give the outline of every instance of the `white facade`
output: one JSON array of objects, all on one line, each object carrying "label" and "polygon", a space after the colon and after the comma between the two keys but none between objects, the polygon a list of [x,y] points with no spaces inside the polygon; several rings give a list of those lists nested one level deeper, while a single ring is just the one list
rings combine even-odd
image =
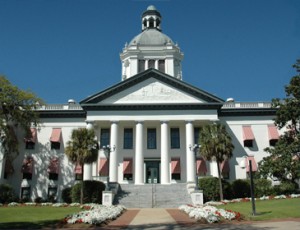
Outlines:
[{"label": "white facade", "polygon": [[[212,122],[220,122],[225,124],[232,138],[234,146],[233,158],[229,160],[229,165],[223,167],[224,177],[231,180],[247,177],[247,167],[241,167],[245,157],[252,157],[256,165],[266,154],[263,149],[270,146],[269,126],[273,124],[275,111],[269,102],[261,103],[226,102],[215,96],[182,81],[181,63],[183,56],[178,46],[168,37],[161,33],[161,17],[159,12],[151,5],[144,13],[142,17],[142,33],[136,36],[123,50],[121,55],[122,69],[122,82],[85,99],[78,104],[62,105],[45,105],[39,111],[41,118],[41,126],[37,133],[34,149],[26,149],[22,134],[18,136],[20,143],[20,154],[13,163],[14,173],[8,174],[5,168],[5,160],[1,156],[0,167],[0,183],[9,182],[21,196],[24,192],[22,188],[30,186],[30,196],[33,200],[37,197],[47,198],[52,187],[56,189],[56,197],[60,200],[62,189],[73,185],[76,181],[76,172],[80,174],[80,169],[68,161],[64,153],[64,149],[73,129],[85,127],[94,129],[100,146],[110,145],[113,149],[108,156],[102,147],[99,151],[98,161],[89,165],[85,165],[83,179],[88,180],[94,179],[106,181],[108,170],[110,182],[133,184],[158,183],[164,184],[179,183],[194,183],[196,171],[201,176],[217,176],[217,166],[215,162],[204,162],[196,161],[194,153],[189,146],[195,145],[195,136],[199,127]],[[23,160],[28,156],[33,158],[32,179],[23,180],[24,174],[22,170]],[[51,149],[51,142],[50,138],[53,134],[53,129],[60,129],[61,139],[55,141],[60,143],[60,148],[56,150]],[[49,165],[52,158],[58,158],[57,177],[50,177]],[[245,133],[246,129],[252,131],[255,140]],[[153,67],[149,67],[149,61]]]}]

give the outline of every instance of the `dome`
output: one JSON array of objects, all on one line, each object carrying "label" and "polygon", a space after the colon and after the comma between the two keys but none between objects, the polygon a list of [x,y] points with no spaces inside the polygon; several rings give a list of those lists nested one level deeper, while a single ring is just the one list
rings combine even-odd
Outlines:
[{"label": "dome", "polygon": [[129,46],[134,45],[165,45],[168,43],[172,43],[170,44],[174,45],[173,41],[166,35],[156,29],[147,29],[149,30],[144,30],[144,31],[132,39],[130,43],[129,42]]}]

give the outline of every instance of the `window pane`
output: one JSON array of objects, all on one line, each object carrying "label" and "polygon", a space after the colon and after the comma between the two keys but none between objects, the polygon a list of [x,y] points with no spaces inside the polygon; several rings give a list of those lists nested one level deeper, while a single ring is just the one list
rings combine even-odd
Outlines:
[{"label": "window pane", "polygon": [[200,128],[196,127],[194,129],[194,142],[195,144],[199,144],[200,132]]},{"label": "window pane", "polygon": [[124,149],[132,149],[133,147],[133,129],[131,128],[125,128],[124,131]]},{"label": "window pane", "polygon": [[148,68],[155,68],[155,60],[149,60],[148,63]]},{"label": "window pane", "polygon": [[156,129],[148,129],[147,132],[147,148],[150,149],[156,149]]},{"label": "window pane", "polygon": [[179,128],[171,128],[171,148],[180,148],[180,139]]},{"label": "window pane", "polygon": [[139,73],[145,70],[145,60],[139,60],[138,71]]},{"label": "window pane", "polygon": [[159,69],[161,72],[165,72],[165,60],[159,60]]},{"label": "window pane", "polygon": [[101,147],[105,146],[110,145],[110,130],[108,129],[101,129],[100,141],[100,145]]}]

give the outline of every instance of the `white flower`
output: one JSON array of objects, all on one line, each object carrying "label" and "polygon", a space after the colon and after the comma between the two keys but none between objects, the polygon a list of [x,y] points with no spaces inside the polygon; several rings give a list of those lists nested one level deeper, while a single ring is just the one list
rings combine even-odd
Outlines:
[{"label": "white flower", "polygon": [[12,202],[7,205],[9,206],[19,206],[20,204],[16,202]]}]

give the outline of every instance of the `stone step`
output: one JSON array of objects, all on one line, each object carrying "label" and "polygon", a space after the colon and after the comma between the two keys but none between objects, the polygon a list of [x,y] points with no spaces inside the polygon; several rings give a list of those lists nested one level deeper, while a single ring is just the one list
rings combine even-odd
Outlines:
[{"label": "stone step", "polygon": [[182,183],[183,184],[172,184],[168,185],[154,184],[136,185],[128,184],[124,185],[120,185],[118,193],[115,197],[115,204],[119,204],[123,205],[128,208],[151,208],[155,207],[170,208],[176,208],[183,204],[191,204],[191,198],[187,191],[186,184]]}]

